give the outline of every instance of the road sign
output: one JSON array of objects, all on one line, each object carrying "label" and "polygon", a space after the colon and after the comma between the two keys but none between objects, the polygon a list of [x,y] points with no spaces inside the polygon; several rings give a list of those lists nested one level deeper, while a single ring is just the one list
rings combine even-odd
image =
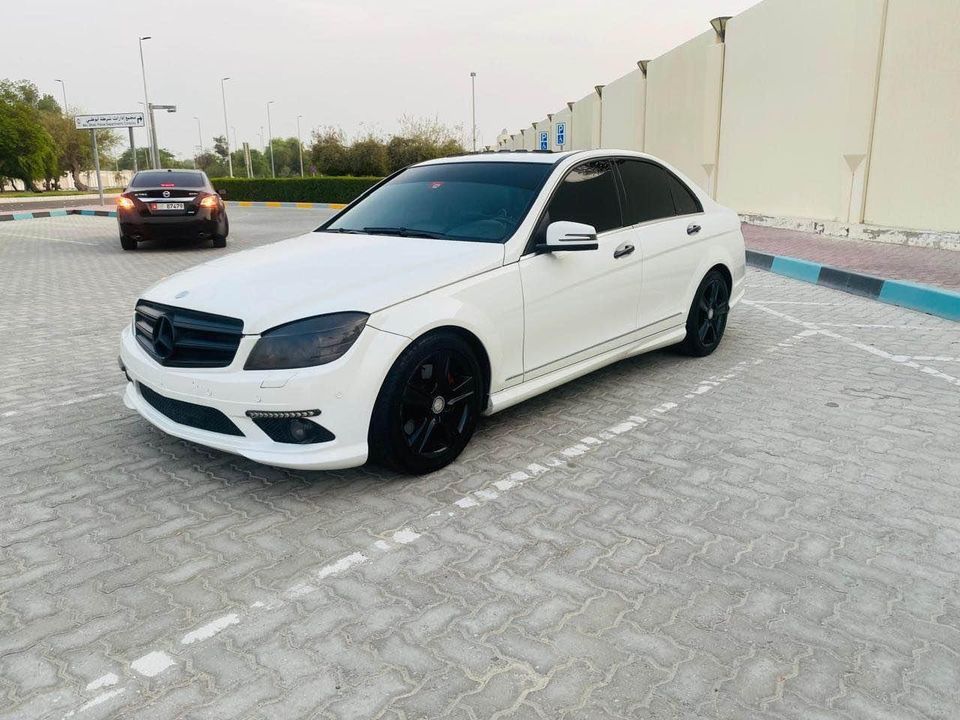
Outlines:
[{"label": "road sign", "polygon": [[144,113],[140,112],[132,112],[130,113],[112,113],[92,115],[77,115],[75,118],[75,125],[77,129],[97,129],[131,127],[144,127]]},{"label": "road sign", "polygon": [[565,145],[566,126],[565,122],[558,122],[555,127],[556,137],[556,145],[561,147]]},{"label": "road sign", "polygon": [[544,151],[549,150],[549,133],[546,131],[541,131],[539,135],[539,149]]}]

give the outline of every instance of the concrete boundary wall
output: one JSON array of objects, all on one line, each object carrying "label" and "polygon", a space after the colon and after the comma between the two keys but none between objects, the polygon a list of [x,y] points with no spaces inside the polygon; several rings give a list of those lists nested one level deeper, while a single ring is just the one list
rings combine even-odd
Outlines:
[{"label": "concrete boundary wall", "polygon": [[642,151],[644,147],[645,108],[646,94],[646,76],[639,68],[604,86],[601,97],[601,125],[600,140],[602,147]]},{"label": "concrete boundary wall", "polygon": [[593,91],[574,103],[571,112],[572,117],[571,150],[579,150],[592,149],[600,147],[601,122],[601,114],[602,108],[600,90],[594,89]]},{"label": "concrete boundary wall", "polygon": [[[564,149],[620,148],[646,151],[670,162],[721,202],[742,213],[945,232],[960,232],[960,19],[960,0],[765,0],[733,18],[703,22],[708,31],[646,63],[646,75],[638,68],[590,93],[550,118],[552,150],[557,119],[564,116],[570,141]],[[539,147],[532,127],[520,141],[502,145],[532,150]]]}]

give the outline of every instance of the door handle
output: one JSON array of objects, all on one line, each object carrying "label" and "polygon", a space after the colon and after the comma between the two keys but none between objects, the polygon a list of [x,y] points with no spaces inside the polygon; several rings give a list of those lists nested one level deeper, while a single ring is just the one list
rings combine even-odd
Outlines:
[{"label": "door handle", "polygon": [[632,254],[635,250],[634,244],[623,243],[615,249],[613,256],[615,259]]},{"label": "door handle", "polygon": [[687,235],[693,235],[698,234],[702,229],[700,225],[696,224],[690,224],[687,228]]}]

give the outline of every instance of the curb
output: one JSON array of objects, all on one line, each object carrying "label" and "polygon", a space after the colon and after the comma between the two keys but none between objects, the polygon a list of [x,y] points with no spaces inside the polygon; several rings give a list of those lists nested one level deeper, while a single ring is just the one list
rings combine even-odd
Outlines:
[{"label": "curb", "polygon": [[100,217],[116,217],[116,210],[110,210],[68,209],[53,209],[41,211],[21,211],[4,214],[0,214],[0,222],[5,221],[10,221],[54,217],[63,217],[71,215],[93,216]]},{"label": "curb", "polygon": [[228,204],[235,205],[242,207],[258,207],[281,208],[323,209],[333,209],[338,210],[346,207],[346,203],[321,203],[299,202],[259,201],[228,201]]},{"label": "curb", "polygon": [[960,293],[949,290],[906,281],[880,278],[860,273],[840,269],[792,257],[772,255],[750,250],[746,250],[746,261],[748,265],[791,278],[922,312],[960,323]]}]

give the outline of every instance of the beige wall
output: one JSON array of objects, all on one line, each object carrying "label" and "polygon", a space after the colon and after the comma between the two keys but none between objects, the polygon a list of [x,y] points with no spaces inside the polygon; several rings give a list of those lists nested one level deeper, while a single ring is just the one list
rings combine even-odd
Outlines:
[{"label": "beige wall", "polygon": [[573,104],[572,116],[571,150],[593,149],[600,147],[601,109],[601,98],[595,90]]},{"label": "beige wall", "polygon": [[[568,150],[572,149],[572,113],[569,108],[566,108],[553,114],[551,132],[551,149],[555,151]],[[556,144],[556,127],[560,122],[566,123],[565,132],[565,144],[562,148]]]},{"label": "beige wall", "polygon": [[627,149],[640,151],[644,150],[644,115],[646,80],[639,68],[606,85],[602,91],[601,131],[600,135],[602,147],[606,148]]},{"label": "beige wall", "polygon": [[670,162],[712,195],[715,178],[723,65],[723,48],[712,29],[650,62],[648,69],[645,121],[645,150]]},{"label": "beige wall", "polygon": [[[559,118],[568,121],[569,150],[614,147],[643,150],[671,162],[722,203],[744,213],[891,226],[923,230],[960,231],[960,0],[765,0],[728,21],[724,43],[712,29],[649,62],[645,81],[639,68],[603,87],[602,98],[594,90],[552,119],[551,144]],[[537,148],[535,132],[529,128],[520,147]]]},{"label": "beige wall", "polygon": [[727,28],[718,199],[740,211],[844,221],[856,220],[862,205],[883,14],[883,0],[768,0],[731,19]]},{"label": "beige wall", "polygon": [[956,0],[890,0],[879,90],[874,149],[870,167],[865,218],[868,223],[914,228],[950,231],[960,231],[960,2]]},{"label": "beige wall", "polygon": [[520,149],[529,150],[534,150],[536,147],[536,139],[534,130],[532,126],[530,127],[522,129],[523,141]]}]

